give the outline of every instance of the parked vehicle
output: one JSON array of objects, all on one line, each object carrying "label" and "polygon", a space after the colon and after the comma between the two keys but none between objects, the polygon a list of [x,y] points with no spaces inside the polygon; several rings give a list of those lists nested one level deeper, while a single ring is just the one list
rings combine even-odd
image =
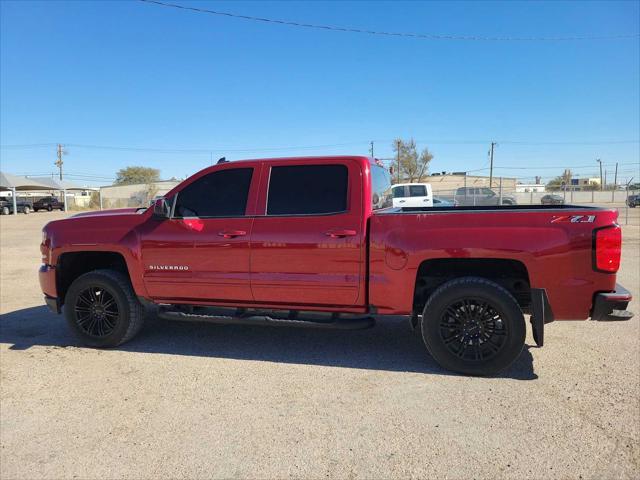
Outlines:
[{"label": "parked vehicle", "polygon": [[541,203],[544,205],[561,205],[565,203],[564,198],[565,197],[555,194],[546,194],[548,195],[544,195],[541,199]]},{"label": "parked vehicle", "polygon": [[[0,199],[0,214],[4,215],[8,215],[13,213],[13,199],[10,197],[2,196]],[[27,200],[16,198],[16,209],[18,213],[29,214],[33,208],[31,202]]]},{"label": "parked vehicle", "polygon": [[47,196],[49,197],[44,197],[38,200],[33,203],[33,211],[45,210],[50,211],[57,209],[63,211],[64,209],[64,202],[62,202],[53,196]]},{"label": "parked vehicle", "polygon": [[425,183],[404,183],[394,185],[392,189],[393,201],[393,207],[400,207],[410,208],[418,207],[433,207],[433,197],[431,184]]},{"label": "parked vehicle", "polygon": [[63,310],[69,326],[84,344],[97,347],[117,346],[133,338],[141,329],[146,305],[158,305],[161,318],[219,323],[346,329],[366,328],[389,315],[405,315],[420,333],[430,355],[446,369],[474,375],[493,374],[509,366],[523,351],[526,330],[524,314],[530,313],[535,342],[543,345],[545,324],[562,319],[625,320],[632,315],[625,310],[632,296],[615,282],[620,263],[621,237],[616,210],[575,206],[520,206],[507,210],[489,206],[481,210],[461,207],[449,210],[389,208],[392,187],[388,172],[366,157],[335,157],[275,159],[228,162],[203,169],[174,188],[141,215],[135,208],[87,213],[47,223],[43,230],[39,279],[48,306],[58,314]]},{"label": "parked vehicle", "polygon": [[433,196],[433,206],[436,207],[451,207],[456,206],[458,205],[454,202],[450,201],[443,198]]},{"label": "parked vehicle", "polygon": [[635,208],[636,206],[640,205],[640,195],[629,195],[626,200],[626,204],[631,208]]},{"label": "parked vehicle", "polygon": [[486,187],[462,187],[457,189],[453,200],[459,205],[464,206],[481,206],[504,205],[516,205],[517,203],[515,197],[511,195],[503,194],[502,197],[497,193],[491,189]]}]

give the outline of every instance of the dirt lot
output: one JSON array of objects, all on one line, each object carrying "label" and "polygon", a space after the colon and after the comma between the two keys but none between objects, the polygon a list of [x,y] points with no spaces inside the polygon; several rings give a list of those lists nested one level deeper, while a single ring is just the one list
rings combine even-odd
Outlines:
[{"label": "dirt lot", "polygon": [[[115,350],[95,350],[77,347],[62,319],[44,308],[38,282],[40,228],[50,219],[64,217],[63,213],[43,213],[0,218],[1,277],[0,364],[0,478],[223,478],[336,478],[436,477],[441,478],[639,478],[640,472],[640,316],[623,323],[557,322],[547,326],[545,348],[536,349],[529,331],[526,350],[511,369],[498,378],[469,378],[450,374],[437,366],[403,320],[380,322],[375,329],[356,332],[333,332],[153,322],[133,341]],[[636,208],[624,230],[625,242],[620,280],[637,297],[629,309],[640,313],[640,224]]]}]

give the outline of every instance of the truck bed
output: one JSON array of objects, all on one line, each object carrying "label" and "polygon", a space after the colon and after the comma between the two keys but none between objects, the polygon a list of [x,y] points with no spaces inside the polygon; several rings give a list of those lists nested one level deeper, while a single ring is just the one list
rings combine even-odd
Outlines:
[{"label": "truck bed", "polygon": [[579,206],[516,205],[508,206],[443,207],[408,209],[394,208],[377,211],[370,219],[370,303],[377,306],[381,313],[403,313],[412,310],[415,279],[431,267],[429,262],[456,259],[458,263],[462,261],[514,261],[527,272],[529,288],[545,288],[557,319],[585,319],[589,317],[594,291],[615,291],[615,275],[593,271],[593,234],[597,229],[615,224],[618,215],[617,210]]},{"label": "truck bed", "polygon": [[448,213],[469,212],[485,212],[518,211],[522,212],[527,211],[560,211],[565,212],[571,210],[606,210],[606,208],[577,205],[563,204],[565,205],[545,205],[537,204],[535,205],[517,205],[473,206],[455,206],[421,207],[411,207],[389,208],[375,211],[375,214],[380,215],[388,214],[411,213],[431,213],[444,212]]}]

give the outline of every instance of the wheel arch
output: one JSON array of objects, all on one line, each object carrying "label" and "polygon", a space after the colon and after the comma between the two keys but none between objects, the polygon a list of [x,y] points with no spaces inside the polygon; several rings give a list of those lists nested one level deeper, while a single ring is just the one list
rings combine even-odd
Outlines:
[{"label": "wheel arch", "polygon": [[438,287],[451,280],[462,277],[479,277],[493,281],[504,288],[515,297],[523,311],[529,311],[531,304],[531,292],[529,272],[525,264],[518,260],[494,258],[437,258],[423,261],[418,267],[416,275],[413,300],[413,312],[421,312],[429,297]]},{"label": "wheel arch", "polygon": [[67,251],[59,255],[56,264],[56,288],[60,305],[64,304],[64,299],[69,288],[75,279],[84,274],[95,270],[106,269],[117,271],[123,274],[131,281],[131,277],[128,265],[124,255],[120,252],[114,251],[107,251],[94,250],[90,251]]}]

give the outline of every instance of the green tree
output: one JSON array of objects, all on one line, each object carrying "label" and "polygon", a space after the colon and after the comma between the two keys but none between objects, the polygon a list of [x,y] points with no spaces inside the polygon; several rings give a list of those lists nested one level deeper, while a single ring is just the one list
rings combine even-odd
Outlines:
[{"label": "green tree", "polygon": [[[412,138],[407,141],[400,139],[396,139],[393,144],[393,149],[396,160],[399,154],[400,173],[400,181],[412,183],[420,181],[421,178],[428,173],[428,168],[433,156],[426,147],[419,155],[418,153],[415,141]],[[397,171],[393,178],[395,182],[397,179]],[[396,163],[393,168],[399,168]]]},{"label": "green tree", "polygon": [[117,175],[114,185],[143,184],[150,184],[158,181],[160,177],[160,171],[157,169],[139,166],[129,166],[118,171],[116,175]]},{"label": "green tree", "polygon": [[572,175],[572,171],[566,168],[562,175],[558,176],[551,180],[547,183],[546,188],[551,191],[560,190],[564,187],[562,187],[563,182],[565,186],[570,187],[571,183]]}]

